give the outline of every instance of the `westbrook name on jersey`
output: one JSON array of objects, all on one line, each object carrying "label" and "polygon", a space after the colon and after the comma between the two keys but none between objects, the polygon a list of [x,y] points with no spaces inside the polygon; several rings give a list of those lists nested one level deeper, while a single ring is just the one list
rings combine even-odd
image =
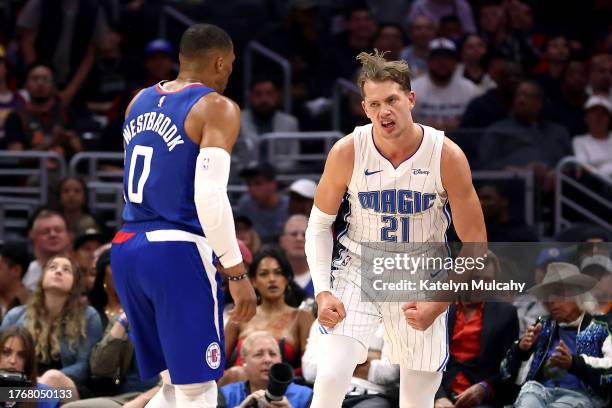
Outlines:
[{"label": "westbrook name on jersey", "polygon": [[198,217],[194,199],[194,184],[196,164],[201,147],[189,138],[183,126],[191,109],[201,98],[214,90],[199,84],[189,84],[173,92],[166,91],[162,83],[145,89],[136,97],[122,129],[125,146],[125,163],[123,187],[126,205],[123,212],[124,224],[113,240],[111,251],[111,263],[116,290],[131,326],[130,337],[133,344],[141,378],[150,378],[168,369],[177,384],[201,383],[221,378],[224,369],[223,299],[221,277],[215,266],[215,256],[205,237]]},{"label": "westbrook name on jersey", "polygon": [[194,188],[195,166],[200,147],[189,139],[184,128],[184,122],[192,106],[205,95],[215,90],[199,84],[191,84],[176,92],[167,92],[158,84],[143,91],[135,101],[124,123],[123,134],[125,149],[124,195],[126,203],[123,216],[127,229],[138,224],[149,225],[154,222],[156,228],[173,228],[204,235],[198,218],[194,200]]}]

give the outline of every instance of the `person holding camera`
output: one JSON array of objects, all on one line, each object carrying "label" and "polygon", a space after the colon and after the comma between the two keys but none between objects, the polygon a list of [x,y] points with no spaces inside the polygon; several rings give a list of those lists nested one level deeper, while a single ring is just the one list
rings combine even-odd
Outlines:
[{"label": "person holding camera", "polygon": [[[19,387],[33,387],[39,390],[49,390],[52,388],[47,385],[37,381],[37,365],[35,353],[35,343],[27,329],[19,326],[12,326],[0,332],[0,386],[12,388]],[[56,408],[60,406],[60,399],[53,399],[49,398],[35,403],[20,403],[10,406],[17,407]],[[9,404],[0,402],[0,407],[9,406]]]},{"label": "person holding camera", "polygon": [[277,341],[272,335],[264,331],[257,331],[252,333],[244,340],[240,352],[243,366],[247,376],[247,381],[232,383],[220,388],[218,408],[240,408],[263,407],[286,408],[305,408],[309,406],[312,396],[312,389],[293,383],[293,372],[289,365],[281,364],[281,355]]}]

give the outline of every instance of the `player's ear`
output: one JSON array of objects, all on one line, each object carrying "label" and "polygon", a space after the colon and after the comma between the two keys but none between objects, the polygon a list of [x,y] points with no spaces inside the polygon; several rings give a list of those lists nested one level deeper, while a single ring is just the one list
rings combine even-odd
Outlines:
[{"label": "player's ear", "polygon": [[222,70],[224,63],[224,61],[222,57],[217,57],[215,60],[215,66],[214,64],[215,71],[219,72],[220,71]]},{"label": "player's ear", "polygon": [[408,91],[408,98],[410,102],[411,106],[411,108],[415,108],[414,107],[416,103],[416,95],[414,91]]}]

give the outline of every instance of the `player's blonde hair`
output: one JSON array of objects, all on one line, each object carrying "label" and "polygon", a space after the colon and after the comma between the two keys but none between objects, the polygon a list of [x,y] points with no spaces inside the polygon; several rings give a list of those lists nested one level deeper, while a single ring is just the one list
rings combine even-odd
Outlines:
[{"label": "player's blonde hair", "polygon": [[375,82],[392,81],[398,83],[403,91],[411,91],[410,72],[410,68],[407,62],[403,60],[393,61],[387,61],[384,57],[385,53],[375,49],[373,53],[361,52],[356,58],[362,65],[357,81],[357,83],[360,88],[362,96],[364,96],[364,83],[369,80]]}]

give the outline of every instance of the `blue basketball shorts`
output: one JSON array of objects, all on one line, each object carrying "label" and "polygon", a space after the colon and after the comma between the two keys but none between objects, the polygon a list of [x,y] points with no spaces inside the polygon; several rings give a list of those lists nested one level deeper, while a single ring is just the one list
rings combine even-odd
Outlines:
[{"label": "blue basketball shorts", "polygon": [[173,384],[186,384],[203,382],[218,379],[223,375],[225,356],[222,314],[223,302],[220,276],[214,265],[214,254],[203,236],[180,230],[157,230],[145,232],[130,232],[124,228],[114,237],[111,252],[111,267],[116,290],[130,325],[130,337],[133,342],[141,378],[148,379],[168,369]]}]

